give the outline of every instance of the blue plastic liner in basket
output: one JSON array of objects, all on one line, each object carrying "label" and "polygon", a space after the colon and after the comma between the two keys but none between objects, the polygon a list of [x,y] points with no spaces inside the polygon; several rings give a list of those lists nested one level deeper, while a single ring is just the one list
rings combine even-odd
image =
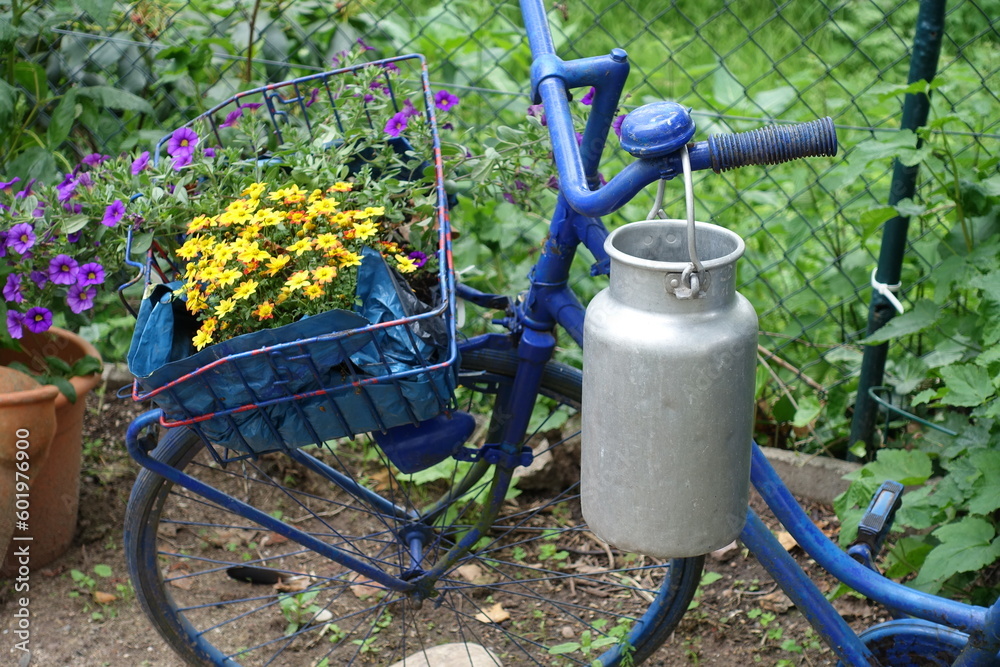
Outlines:
[{"label": "blue plastic liner in basket", "polygon": [[456,385],[456,364],[420,371],[448,359],[448,335],[441,317],[430,317],[340,336],[330,335],[406,318],[427,310],[373,249],[364,248],[358,274],[358,313],[335,309],[282,327],[259,331],[206,347],[196,354],[190,340],[199,325],[173,292],[181,283],[151,285],[143,299],[127,360],[140,387],[163,411],[168,422],[191,422],[210,442],[246,453],[259,454],[430,419],[447,408]]}]

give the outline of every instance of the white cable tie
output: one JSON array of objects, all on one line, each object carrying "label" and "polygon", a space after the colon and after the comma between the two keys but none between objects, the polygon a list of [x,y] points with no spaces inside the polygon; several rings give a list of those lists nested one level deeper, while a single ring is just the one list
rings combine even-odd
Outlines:
[{"label": "white cable tie", "polygon": [[883,296],[891,303],[898,313],[902,314],[904,311],[904,307],[894,293],[901,288],[901,282],[894,285],[890,285],[879,282],[876,278],[877,267],[872,269],[871,278],[871,286],[875,291]]}]

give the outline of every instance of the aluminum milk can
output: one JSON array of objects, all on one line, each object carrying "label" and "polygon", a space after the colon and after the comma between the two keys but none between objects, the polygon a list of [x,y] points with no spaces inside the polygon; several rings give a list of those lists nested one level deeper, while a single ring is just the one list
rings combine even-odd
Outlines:
[{"label": "aluminum milk can", "polygon": [[735,290],[735,264],[746,248],[738,234],[711,224],[695,222],[697,254],[704,268],[692,277],[686,230],[687,220],[652,220],[625,225],[610,234],[604,246],[611,258],[610,285],[593,299],[585,312],[582,439],[582,512],[592,531],[620,549],[660,557],[686,557],[707,553],[734,541],[744,525],[748,499],[758,324],[752,305]]}]

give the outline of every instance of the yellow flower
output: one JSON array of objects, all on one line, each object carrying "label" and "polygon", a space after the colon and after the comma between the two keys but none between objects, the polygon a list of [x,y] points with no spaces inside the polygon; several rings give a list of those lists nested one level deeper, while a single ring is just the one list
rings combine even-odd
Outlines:
[{"label": "yellow flower", "polygon": [[264,227],[278,225],[283,219],[283,213],[272,208],[262,208],[255,211],[251,221]]},{"label": "yellow flower", "polygon": [[248,264],[254,262],[258,262],[265,261],[272,256],[264,250],[260,249],[258,243],[255,241],[241,251],[237,258],[241,262]]},{"label": "yellow flower", "polygon": [[268,199],[272,201],[283,201],[286,203],[296,203],[304,201],[308,194],[297,186],[293,184],[289,187],[280,189],[273,192],[268,195]]},{"label": "yellow flower", "polygon": [[320,285],[315,284],[311,284],[305,288],[304,292],[312,301],[324,295],[325,292]]},{"label": "yellow flower", "polygon": [[366,217],[377,216],[383,216],[385,212],[384,207],[380,206],[376,207],[367,207],[363,210]]},{"label": "yellow flower", "polygon": [[307,199],[308,203],[312,204],[322,199],[323,195],[322,190],[318,189],[314,189]]},{"label": "yellow flower", "polygon": [[347,225],[351,223],[352,218],[348,212],[339,212],[332,216],[331,221],[332,223],[342,227],[346,227]]},{"label": "yellow flower", "polygon": [[219,317],[223,317],[234,309],[236,305],[235,299],[222,299],[215,310],[215,314]]},{"label": "yellow flower", "polygon": [[288,280],[286,280],[285,285],[291,292],[302,287],[306,287],[310,285],[309,279],[309,272],[304,270],[303,271],[299,271],[291,275]]},{"label": "yellow flower", "polygon": [[322,233],[315,237],[315,248],[322,250],[329,250],[337,248],[341,246],[340,240],[335,234],[329,233]]},{"label": "yellow flower", "polygon": [[278,295],[275,300],[276,305],[279,305],[283,303],[289,298],[289,294],[286,288],[282,288],[282,291]]},{"label": "yellow flower", "polygon": [[252,200],[259,200],[266,189],[268,183],[253,183],[242,191],[241,195],[248,197]]},{"label": "yellow flower", "polygon": [[313,246],[312,240],[308,238],[303,238],[285,249],[289,252],[294,252],[297,256],[301,256],[302,254],[311,250]]},{"label": "yellow flower", "polygon": [[353,223],[354,237],[359,240],[365,240],[373,236],[377,233],[377,224],[371,221],[366,221],[364,223]]},{"label": "yellow flower", "polygon": [[240,233],[240,237],[249,240],[256,238],[260,235],[262,225],[258,222],[256,222],[251,218],[243,228],[243,229]]},{"label": "yellow flower", "polygon": [[236,210],[227,210],[218,216],[218,222],[220,226],[242,225],[249,221],[252,217],[252,213],[244,209],[240,209]]},{"label": "yellow flower", "polygon": [[278,273],[281,269],[289,263],[291,256],[286,254],[274,257],[269,260],[267,265],[268,269],[264,274],[268,276],[273,276]]},{"label": "yellow flower", "polygon": [[241,283],[234,291],[234,299],[245,299],[255,293],[259,283],[252,278]]},{"label": "yellow flower", "polygon": [[197,332],[192,341],[197,350],[201,350],[212,342],[212,331],[207,331],[202,328]]},{"label": "yellow flower", "polygon": [[312,275],[317,284],[325,284],[331,282],[337,275],[337,271],[335,267],[331,266],[322,266],[313,270]]},{"label": "yellow flower", "polygon": [[186,308],[190,313],[194,314],[203,310],[207,310],[209,307],[207,303],[202,297],[201,293],[191,293],[189,292],[187,296]]},{"label": "yellow flower", "polygon": [[213,220],[204,215],[196,216],[189,225],[187,231],[189,234],[207,227],[212,226]]},{"label": "yellow flower", "polygon": [[336,213],[338,209],[338,203],[336,200],[328,198],[323,198],[311,203],[307,211],[311,215],[315,216],[322,215],[331,215]]},{"label": "yellow flower", "polygon": [[274,303],[270,301],[265,301],[259,305],[252,313],[260,321],[273,318]]},{"label": "yellow flower", "polygon": [[354,266],[360,266],[362,257],[354,252],[346,251],[339,256],[339,264],[341,268],[344,268]]},{"label": "yellow flower", "polygon": [[177,256],[184,259],[191,259],[197,256],[201,251],[201,237],[194,236],[188,238],[185,242],[176,252]]},{"label": "yellow flower", "polygon": [[223,286],[227,286],[232,284],[242,276],[241,272],[235,269],[227,269],[219,273],[216,282]]},{"label": "yellow flower", "polygon": [[413,259],[401,254],[394,255],[394,257],[397,263],[397,268],[399,272],[404,274],[411,273],[417,270],[417,267]]},{"label": "yellow flower", "polygon": [[210,317],[204,321],[201,328],[206,331],[211,332],[215,331],[218,325],[218,319],[215,317]]},{"label": "yellow flower", "polygon": [[217,281],[222,274],[222,272],[219,267],[210,265],[202,267],[199,262],[199,270],[196,275],[199,279],[209,281]]},{"label": "yellow flower", "polygon": [[235,250],[231,245],[224,243],[216,245],[213,250],[212,257],[214,261],[223,265],[229,261],[233,257]]},{"label": "yellow flower", "polygon": [[352,186],[350,183],[342,182],[337,182],[329,188],[330,191],[339,192],[349,192],[352,190]]}]

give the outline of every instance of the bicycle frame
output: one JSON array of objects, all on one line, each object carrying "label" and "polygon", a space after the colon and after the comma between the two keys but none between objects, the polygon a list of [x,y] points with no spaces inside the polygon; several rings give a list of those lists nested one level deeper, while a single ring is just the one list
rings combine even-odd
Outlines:
[{"label": "bicycle frame", "polygon": [[[150,457],[138,434],[160,420],[159,410],[147,413],[131,424],[127,438],[130,453],[141,465],[202,496],[363,575],[388,589],[426,598],[435,581],[471,549],[496,516],[515,467],[520,464],[521,448],[546,364],[553,356],[557,324],[582,346],[585,309],[568,284],[570,267],[581,244],[594,256],[593,275],[608,273],[609,258],[603,247],[608,231],[599,217],[616,210],[650,183],[682,173],[679,155],[636,160],[598,189],[597,169],[629,70],[626,52],[616,48],[610,55],[565,62],[556,57],[542,0],[521,0],[521,10],[532,51],[532,97],[545,106],[556,165],[560,176],[559,192],[548,237],[530,276],[530,285],[523,300],[515,303],[506,296],[483,293],[458,284],[457,295],[482,307],[506,310],[509,334],[484,334],[461,343],[460,351],[482,348],[516,349],[520,360],[510,394],[498,398],[497,413],[504,415],[489,505],[478,523],[430,570],[413,579],[394,576],[358,560],[345,551],[278,520]],[[954,666],[992,664],[1000,650],[1000,600],[989,609],[955,602],[907,588],[854,561],[813,525],[754,443],[751,478],[755,488],[801,547],[834,576],[892,611],[926,620],[926,632],[948,637],[961,652]],[[850,628],[751,509],[740,537],[846,665],[879,664],[862,639]],[[414,518],[306,453],[296,451],[291,456],[344,489],[406,519]],[[569,89],[592,85],[597,90],[582,140],[578,147],[569,111]],[[689,145],[692,170],[712,168],[707,141]],[[488,466],[477,465],[477,481]]]}]

